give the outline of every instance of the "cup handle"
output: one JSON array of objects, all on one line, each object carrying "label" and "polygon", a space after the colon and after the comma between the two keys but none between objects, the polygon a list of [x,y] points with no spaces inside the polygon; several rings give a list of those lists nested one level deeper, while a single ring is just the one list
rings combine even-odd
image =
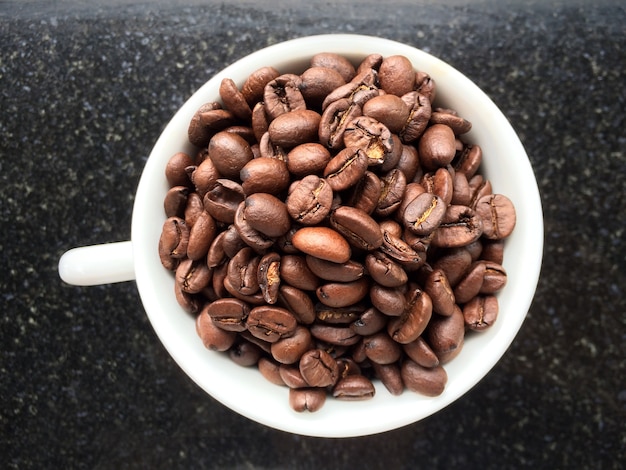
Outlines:
[{"label": "cup handle", "polygon": [[135,276],[132,245],[131,241],[109,243],[75,248],[64,253],[60,258],[58,268],[61,279],[68,284],[79,286],[92,286],[134,280]]}]

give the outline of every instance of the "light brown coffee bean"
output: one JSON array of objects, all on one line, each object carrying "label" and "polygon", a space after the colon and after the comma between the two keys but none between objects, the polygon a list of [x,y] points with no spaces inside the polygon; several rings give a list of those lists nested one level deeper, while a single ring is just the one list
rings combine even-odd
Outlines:
[{"label": "light brown coffee bean", "polygon": [[348,206],[340,206],[333,211],[330,217],[330,223],[333,228],[343,235],[346,240],[354,247],[368,251],[374,250],[378,248],[382,245],[382,235],[379,226],[375,220],[362,210]]},{"label": "light brown coffee bean", "polygon": [[374,370],[375,376],[382,382],[385,387],[392,395],[397,396],[401,395],[404,390],[404,386],[401,375],[399,365],[395,363],[389,364],[380,364],[372,361],[372,367]]},{"label": "light brown coffee bean", "polygon": [[242,92],[238,88],[234,81],[231,79],[226,77],[220,82],[219,93],[220,97],[224,103],[225,108],[229,109],[239,120],[248,121],[251,117],[251,108]]},{"label": "light brown coffee bean", "polygon": [[431,347],[426,341],[422,335],[413,341],[402,345],[403,350],[408,357],[423,367],[428,368],[436,367],[439,363],[439,359]]},{"label": "light brown coffee bean", "polygon": [[194,225],[200,215],[204,210],[204,206],[203,201],[201,197],[198,192],[191,192],[188,196],[187,202],[184,213],[184,217],[186,225],[190,228]]},{"label": "light brown coffee bean", "polygon": [[318,136],[318,130],[321,117],[317,112],[307,109],[299,109],[284,113],[274,119],[269,125],[268,129],[269,137],[273,144],[286,148],[292,148],[298,145],[310,142],[316,140]]},{"label": "light brown coffee bean", "polygon": [[480,291],[481,294],[493,294],[502,289],[506,285],[507,279],[507,274],[505,269],[500,264],[489,261],[485,261],[485,272],[482,285]]},{"label": "light brown coffee bean", "polygon": [[205,310],[211,318],[216,326],[225,330],[238,332],[246,330],[246,326],[245,322],[249,313],[250,309],[249,305],[239,299],[229,298],[222,298],[212,302],[207,305]]},{"label": "light brown coffee bean", "polygon": [[415,72],[412,64],[408,58],[402,55],[393,55],[384,58],[380,66],[378,74],[380,86],[386,93],[401,96],[413,90],[415,83]]},{"label": "light brown coffee bean", "polygon": [[381,364],[389,364],[394,363],[399,360],[402,355],[402,350],[400,345],[391,338],[390,338],[386,332],[382,331],[366,337],[363,340],[365,351],[367,358],[374,362]]},{"label": "light brown coffee bean", "polygon": [[310,61],[310,67],[322,67],[334,70],[340,75],[345,82],[351,81],[356,74],[356,71],[354,66],[348,59],[341,55],[334,53],[325,52],[321,53],[317,53],[313,55]]},{"label": "light brown coffee bean", "polygon": [[280,363],[285,364],[293,364],[297,363],[305,352],[314,348],[313,340],[309,328],[299,325],[291,336],[282,338],[271,344],[271,353],[273,358]]},{"label": "light brown coffee bean", "polygon": [[249,367],[256,366],[263,353],[262,349],[254,343],[245,340],[241,340],[236,342],[228,351],[229,358],[236,364],[243,367]]},{"label": "light brown coffee bean", "polygon": [[244,139],[238,135],[223,131],[217,133],[211,138],[208,148],[210,158],[220,175],[227,178],[238,178],[241,170],[253,157],[252,151],[249,143]]},{"label": "light brown coffee bean", "polygon": [[483,235],[489,239],[502,239],[508,237],[512,232],[516,223],[516,215],[514,206],[510,199],[501,194],[494,194],[481,197],[476,204],[476,213],[482,219],[483,225]]},{"label": "light brown coffee bean", "polygon": [[215,221],[211,215],[204,210],[198,217],[194,224],[189,231],[189,240],[187,248],[187,257],[193,260],[198,260],[205,257],[207,255],[209,248],[215,237],[217,232],[217,226]]},{"label": "light brown coffee bean", "polygon": [[298,230],[294,235],[292,239],[292,243],[297,249],[306,254],[322,259],[338,263],[345,263],[351,258],[351,249],[349,243],[336,231],[327,227],[320,226],[318,227],[304,227]]},{"label": "light brown coffee bean", "polygon": [[247,77],[242,86],[241,91],[250,107],[253,106],[258,102],[262,101],[265,87],[269,82],[280,76],[280,72],[272,66],[266,66],[258,69],[253,72]]},{"label": "light brown coffee bean", "polygon": [[171,259],[180,259],[186,257],[189,238],[189,229],[184,220],[178,217],[168,217],[163,225],[158,249],[161,262],[165,265],[171,266]]},{"label": "light brown coffee bean", "polygon": [[431,115],[431,123],[436,124],[444,124],[450,127],[456,135],[465,134],[471,130],[471,123],[462,117],[454,110],[441,108],[436,108]]},{"label": "light brown coffee bean", "polygon": [[366,172],[368,165],[368,158],[366,153],[361,149],[357,148],[347,147],[342,150],[334,157],[329,162],[323,172],[324,176],[331,187],[335,191],[341,191],[349,188],[355,185]]},{"label": "light brown coffee bean", "polygon": [[317,142],[307,142],[299,145],[290,150],[287,156],[287,165],[289,172],[297,178],[303,178],[309,175],[316,174],[320,174],[324,169],[331,159],[331,154],[327,148]]},{"label": "light brown coffee bean", "polygon": [[431,233],[439,226],[446,212],[447,207],[443,200],[437,196],[433,194],[425,192],[417,197],[407,205],[402,216],[403,225],[414,234],[423,236]]},{"label": "light brown coffee bean", "polygon": [[328,306],[333,307],[346,307],[358,303],[368,294],[369,282],[367,278],[363,277],[355,281],[342,283],[337,282],[333,282],[321,285],[316,290],[316,294],[319,301]]},{"label": "light brown coffee bean", "polygon": [[301,92],[309,108],[318,110],[322,108],[322,104],[327,95],[337,88],[345,84],[344,78],[337,70],[321,66],[313,66],[306,69],[300,76],[302,81]]},{"label": "light brown coffee bean", "polygon": [[282,284],[279,289],[278,300],[278,304],[290,311],[296,318],[300,324],[308,325],[314,323],[316,316],[315,307],[310,297],[302,290],[289,285]]},{"label": "light brown coffee bean", "polygon": [[198,165],[186,168],[190,174],[190,178],[201,200],[209,189],[213,187],[216,182],[221,176],[217,168],[211,159],[207,158]]},{"label": "light brown coffee bean", "polygon": [[373,118],[385,125],[391,133],[398,134],[404,126],[408,118],[410,110],[406,103],[398,95],[388,94],[377,96],[367,101],[363,106],[363,114]]},{"label": "light brown coffee bean", "polygon": [[257,362],[257,366],[262,376],[271,383],[281,386],[286,386],[285,382],[281,378],[279,370],[279,364],[271,359],[261,356]]},{"label": "light brown coffee bean", "polygon": [[374,307],[370,307],[362,313],[358,319],[353,322],[350,326],[355,332],[362,336],[369,336],[382,330],[388,322],[389,317]]},{"label": "light brown coffee bean", "polygon": [[266,112],[271,121],[280,115],[291,111],[306,109],[306,103],[300,89],[302,81],[299,76],[292,74],[282,74],[269,82],[265,85],[263,100],[265,103]]},{"label": "light brown coffee bean", "polygon": [[176,152],[167,162],[165,170],[165,174],[169,187],[179,186],[190,187],[193,185],[185,168],[195,165],[193,159],[187,154],[183,152]]},{"label": "light brown coffee bean", "polygon": [[280,275],[282,281],[292,286],[303,290],[312,291],[316,289],[320,284],[320,280],[308,266],[305,257],[301,254],[297,255],[285,255],[281,256]]},{"label": "light brown coffee bean", "polygon": [[281,280],[280,275],[280,264],[281,256],[274,251],[263,256],[260,260],[257,270],[257,277],[259,286],[264,299],[269,304],[275,304],[278,299],[278,294]]},{"label": "light brown coffee bean", "polygon": [[406,305],[406,300],[403,287],[385,287],[374,283],[371,288],[370,293],[370,299],[373,306],[386,315],[394,317],[398,317],[405,311]]},{"label": "light brown coffee bean", "polygon": [[267,193],[254,193],[245,198],[244,205],[244,217],[250,226],[254,229],[271,238],[279,237],[287,233],[291,225],[291,221],[286,204],[276,197]]}]

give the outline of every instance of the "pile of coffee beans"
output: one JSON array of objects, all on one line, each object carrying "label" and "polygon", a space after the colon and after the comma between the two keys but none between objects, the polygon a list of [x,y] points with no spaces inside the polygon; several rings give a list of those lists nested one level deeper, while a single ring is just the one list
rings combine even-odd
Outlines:
[{"label": "pile of coffee beans", "polygon": [[342,400],[364,400],[375,395],[372,380],[379,379],[394,396],[406,389],[429,396],[442,394],[448,378],[442,365],[460,354],[466,333],[491,327],[499,312],[496,294],[508,280],[502,265],[504,240],[515,229],[515,208],[506,196],[493,193],[490,182],[480,175],[481,147],[463,141],[472,124],[452,110],[435,107],[436,82],[424,71],[416,71],[407,57],[371,54],[356,66],[342,56],[328,52],[313,55],[308,68],[298,75],[266,67],[253,71],[240,88],[231,79],[223,79],[219,90],[221,101],[206,103],[196,112],[189,126],[189,140],[197,149],[196,154],[177,153],[167,162],[166,175],[170,188],[164,202],[166,217],[158,249],[163,266],[175,274],[175,296],[182,307],[196,318],[197,332],[207,349],[225,352],[241,366],[255,366],[271,382],[289,387],[290,406],[297,411],[318,411],[329,395]]}]

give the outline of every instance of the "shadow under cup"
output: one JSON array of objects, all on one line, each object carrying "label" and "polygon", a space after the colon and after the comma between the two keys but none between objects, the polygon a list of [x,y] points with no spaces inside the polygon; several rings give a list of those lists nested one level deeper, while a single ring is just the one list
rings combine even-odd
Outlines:
[{"label": "shadow under cup", "polygon": [[[304,435],[327,437],[349,437],[383,432],[415,422],[436,412],[459,398],[489,372],[510,345],[523,322],[533,297],[540,270],[543,242],[542,210],[537,185],[530,163],[519,139],[505,117],[482,91],[462,74],[435,57],[409,46],[385,39],[355,35],[323,35],[297,39],[274,45],[243,58],[216,74],[190,98],[176,114],[160,136],[147,162],[137,190],[132,219],[132,245],[137,286],[147,314],[160,340],[179,366],[203,389],[215,399],[243,416],[276,429]],[[503,265],[508,275],[507,285],[498,295],[500,314],[497,322],[487,331],[467,335],[462,353],[445,366],[449,382],[441,396],[427,397],[408,391],[394,397],[376,380],[376,397],[362,402],[345,402],[329,398],[321,410],[314,413],[297,413],[289,407],[288,389],[270,383],[254,368],[245,368],[235,364],[225,354],[206,350],[196,333],[194,318],[182,310],[175,299],[173,275],[161,266],[157,248],[164,219],[163,203],[168,187],[164,171],[169,158],[177,152],[196,153],[187,140],[188,125],[196,110],[207,101],[219,101],[219,85],[223,78],[232,78],[239,87],[252,71],[270,65],[285,73],[300,73],[308,67],[310,56],[319,52],[336,52],[357,63],[368,54],[403,55],[410,59],[416,70],[426,71],[437,83],[436,106],[453,108],[472,123],[472,130],[463,137],[467,142],[479,144],[483,151],[482,174],[491,180],[494,192],[505,194],[515,204],[517,215],[516,229],[506,241]]]}]

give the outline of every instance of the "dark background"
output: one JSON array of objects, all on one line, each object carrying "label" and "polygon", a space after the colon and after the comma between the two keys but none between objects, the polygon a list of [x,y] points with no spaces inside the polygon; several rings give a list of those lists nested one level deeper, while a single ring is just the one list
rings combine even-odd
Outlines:
[{"label": "dark background", "polygon": [[[0,465],[4,468],[253,468],[265,469],[370,468],[620,468],[626,456],[625,302],[625,110],[626,16],[622,1],[534,2],[321,2],[287,1],[265,6],[252,2],[159,1],[151,4],[127,0],[92,3],[78,1],[0,2],[0,170],[1,252]],[[529,154],[541,190],[545,221],[545,252],[541,278],[529,316],[507,354],[481,383],[450,407],[414,425],[375,436],[338,440],[310,438],[275,431],[242,418],[211,399],[184,375],[161,346],[143,310],[133,282],[89,288],[65,286],[57,275],[58,258],[73,246],[129,239],[133,196],[143,165],[162,128],[186,99],[217,70],[260,47],[304,35],[332,32],[361,33],[382,36],[419,47],[453,64],[486,91],[512,122]]]}]

